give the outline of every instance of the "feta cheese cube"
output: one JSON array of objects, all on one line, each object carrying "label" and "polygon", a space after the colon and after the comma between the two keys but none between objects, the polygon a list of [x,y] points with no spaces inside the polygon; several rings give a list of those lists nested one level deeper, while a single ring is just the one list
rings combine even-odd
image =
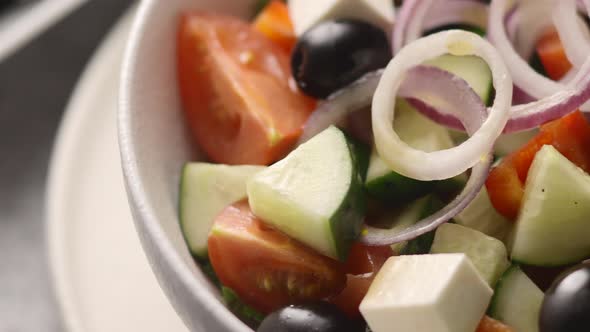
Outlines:
[{"label": "feta cheese cube", "polygon": [[288,3],[290,15],[293,22],[294,28],[297,36],[301,35],[311,27],[319,22],[331,19],[345,18],[362,20],[382,28],[389,34],[394,22],[394,7],[391,0],[289,0]]},{"label": "feta cheese cube", "polygon": [[389,258],[376,277],[360,306],[360,310],[371,329],[375,332],[414,332],[418,331],[439,332],[471,332],[475,331],[481,318],[484,316],[493,292],[465,254],[438,254],[432,255],[398,256]]}]

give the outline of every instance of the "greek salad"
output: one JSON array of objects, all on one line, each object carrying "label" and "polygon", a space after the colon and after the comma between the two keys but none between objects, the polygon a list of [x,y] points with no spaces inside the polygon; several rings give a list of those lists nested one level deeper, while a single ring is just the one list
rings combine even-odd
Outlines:
[{"label": "greek salad", "polygon": [[590,67],[589,0],[403,0],[261,0],[252,21],[204,10],[180,14],[177,38],[178,85],[186,121],[196,148],[208,162],[187,162],[182,171],[179,201],[180,226],[195,261],[217,286],[229,309],[258,332],[328,331],[423,332],[590,332],[590,125],[584,113],[590,110]]}]

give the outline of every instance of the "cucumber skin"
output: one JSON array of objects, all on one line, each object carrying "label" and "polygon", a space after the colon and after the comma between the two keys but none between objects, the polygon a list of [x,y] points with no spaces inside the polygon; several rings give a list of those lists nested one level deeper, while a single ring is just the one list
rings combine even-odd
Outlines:
[{"label": "cucumber skin", "polygon": [[434,240],[435,235],[435,231],[431,231],[420,236],[414,239],[409,241],[403,246],[399,252],[399,255],[415,255],[428,254]]},{"label": "cucumber skin", "polygon": [[[409,241],[400,249],[399,254],[402,255],[411,255],[428,254],[430,251],[435,237],[436,229],[429,232],[421,235],[414,239]],[[434,213],[444,206],[444,203],[437,198],[433,196],[426,205],[424,210],[420,217],[422,219]]]},{"label": "cucumber skin", "polygon": [[512,273],[516,270],[522,271],[519,264],[515,263],[506,270],[502,276],[498,281],[494,290],[494,294],[491,300],[487,313],[489,316],[497,319],[498,315],[498,307],[497,309],[498,303],[498,291],[504,287],[505,280],[508,275]]},{"label": "cucumber skin", "polygon": [[346,131],[342,130],[346,138],[350,151],[352,151],[351,156],[354,164],[357,165],[358,171],[361,177],[362,184],[364,184],[366,180],[368,171],[371,151],[370,147],[365,144],[364,143],[348,134]]},{"label": "cucumber skin", "polygon": [[431,192],[435,185],[435,181],[421,181],[406,177],[397,173],[392,171],[367,183],[366,186],[367,192],[373,197],[383,202],[398,204],[405,203],[421,197]]},{"label": "cucumber skin", "polygon": [[229,309],[237,316],[243,320],[246,324],[252,328],[256,328],[264,319],[265,315],[261,313],[244,303],[231,288],[225,286],[221,286],[221,293],[223,300]]},{"label": "cucumber skin", "polygon": [[[502,288],[505,287],[506,280],[511,274],[516,273],[521,273],[526,275],[522,270],[518,264],[514,264],[508,268],[501,278],[498,281],[494,291],[494,294],[491,300],[490,305],[487,312],[488,315],[493,318],[502,321],[504,319],[500,313],[500,308],[498,306],[499,297],[503,294]],[[529,331],[521,331],[524,332],[531,332]],[[504,322],[508,324],[510,322]],[[515,332],[521,332],[520,330]],[[534,285],[532,281],[530,282]],[[537,329],[535,332],[539,331]]]},{"label": "cucumber skin", "polygon": [[[354,242],[359,239],[367,207],[367,199],[363,179],[368,167],[368,149],[364,145],[347,135],[340,129],[334,126],[330,126],[309,141],[297,148],[282,160],[268,168],[269,174],[259,173],[260,179],[254,176],[247,185],[247,193],[252,211],[262,219],[266,218],[268,223],[281,231],[281,223],[287,223],[297,226],[295,230],[291,229],[292,234],[286,233],[313,248],[324,255],[340,261],[345,261]],[[338,142],[339,156],[346,159],[347,170],[343,177],[348,187],[342,187],[342,197],[338,196],[338,201],[334,201],[333,207],[317,222],[322,224],[303,226],[298,224],[302,218],[309,217],[305,213],[305,206],[298,205],[293,201],[294,197],[275,199],[277,197],[273,182],[268,182],[268,176],[275,176],[281,172],[285,171],[285,167],[290,167],[289,160],[298,149],[306,149],[312,153],[317,153],[317,150],[309,150],[309,144],[314,144],[312,149],[317,149],[317,140],[322,135],[338,135]],[[315,237],[310,240],[315,229],[321,231],[321,237],[314,233]],[[321,183],[322,179],[314,178],[313,181]],[[296,205],[294,211],[289,211],[293,206]],[[329,165],[332,169],[339,165]],[[332,161],[342,163],[341,159]],[[330,130],[334,133],[323,134]],[[302,158],[300,154],[293,158]],[[306,227],[310,226],[313,233]],[[324,195],[331,194],[324,191]],[[279,218],[278,222],[272,219]],[[317,157],[317,162],[322,162]]]},{"label": "cucumber skin", "polygon": [[346,198],[330,219],[330,226],[333,234],[333,238],[340,239],[340,241],[335,241],[334,245],[338,256],[339,260],[344,261],[346,260],[353,244],[360,237],[362,226],[362,222],[367,210],[367,199],[364,184],[368,168],[370,151],[364,144],[346,134],[343,130],[352,161],[353,169],[351,183]]}]

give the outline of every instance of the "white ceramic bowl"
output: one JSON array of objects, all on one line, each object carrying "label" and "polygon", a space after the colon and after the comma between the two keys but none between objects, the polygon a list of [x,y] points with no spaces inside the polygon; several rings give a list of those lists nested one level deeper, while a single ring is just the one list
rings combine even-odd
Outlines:
[{"label": "white ceramic bowl", "polygon": [[179,177],[182,165],[189,160],[198,160],[187,134],[179,100],[176,76],[175,50],[176,32],[179,14],[184,11],[198,9],[208,10],[248,17],[253,9],[254,0],[145,0],[140,5],[131,33],[124,61],[121,79],[119,109],[119,142],[129,202],[144,250],[161,285],[177,312],[192,331],[252,331],[221,304],[219,293],[194,262],[184,241],[177,216]]}]

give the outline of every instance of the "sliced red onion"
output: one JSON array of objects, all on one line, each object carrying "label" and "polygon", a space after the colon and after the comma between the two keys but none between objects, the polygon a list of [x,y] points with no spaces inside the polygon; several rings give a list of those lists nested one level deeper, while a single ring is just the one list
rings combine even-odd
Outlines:
[{"label": "sliced red onion", "polygon": [[[512,82],[506,67],[494,47],[476,34],[460,30],[449,30],[418,39],[405,47],[391,60],[384,72],[373,98],[372,109],[372,123],[376,148],[382,160],[392,169],[404,176],[424,181],[441,180],[456,176],[474,166],[487,152],[492,150],[494,142],[501,133],[508,119],[512,96]],[[493,106],[482,126],[468,139],[457,147],[439,151],[427,152],[414,149],[402,142],[392,128],[395,108],[395,98],[407,71],[429,59],[443,54],[462,55],[476,55],[484,59],[490,67],[493,74],[493,83],[496,93]],[[459,117],[469,132],[469,124],[464,121],[469,117]]]},{"label": "sliced red onion", "polygon": [[305,124],[303,132],[297,144],[302,144],[331,125],[336,124],[341,124],[349,114],[371,105],[372,98],[382,74],[383,70],[378,70],[367,74],[360,79],[341,90],[333,94],[320,103],[319,107],[314,111]]},{"label": "sliced red onion", "polygon": [[517,105],[529,103],[535,101],[535,98],[532,97],[525,92],[517,86],[514,86],[513,91],[513,99],[512,103],[513,105]]},{"label": "sliced red onion", "polygon": [[[413,98],[421,98],[414,101],[429,100],[445,109],[445,112],[454,114],[462,118],[465,126],[470,134],[476,133],[484,122],[487,116],[487,111],[480,98],[469,86],[464,80],[435,67],[419,66],[409,70],[400,90],[400,95]],[[403,230],[376,228],[366,225],[361,233],[361,242],[372,246],[387,245],[412,239],[425,233],[432,231],[458,214],[472,201],[483,186],[487,177],[493,159],[491,154],[484,154],[473,168],[470,176],[463,190],[455,199],[442,209],[430,216]]]},{"label": "sliced red onion", "polygon": [[[456,120],[456,129],[460,129],[467,128],[468,133],[474,134],[488,116],[486,108],[481,99],[469,85],[466,81],[461,78],[441,69],[434,67],[421,65],[408,70],[406,77],[398,92],[398,97],[403,97],[409,99],[412,104],[420,105],[419,108],[425,110],[420,112],[434,112],[444,116],[448,114],[450,119],[463,119],[461,120]],[[430,105],[436,105],[437,111]]]},{"label": "sliced red onion", "polygon": [[588,31],[583,20],[578,16],[577,0],[559,0],[553,14],[553,21],[558,32],[560,40],[563,44],[566,54],[571,63],[576,67],[581,67],[586,60],[590,55],[590,44]]},{"label": "sliced red onion", "polygon": [[[409,71],[399,91],[399,97],[404,97],[419,111],[434,121],[456,130],[465,131],[464,126],[453,113],[443,112],[434,108],[429,102],[436,104],[437,101],[429,100],[430,91],[432,87],[432,79],[444,82],[438,86],[445,86],[449,89],[456,89],[448,94],[456,95],[458,91],[472,99],[477,96],[476,107],[483,105],[479,97],[464,80],[450,73],[435,67],[420,65]],[[384,70],[378,70],[367,74],[352,84],[330,96],[320,103],[319,107],[314,111],[305,124],[303,132],[297,144],[302,144],[331,125],[343,125],[347,117],[354,112],[371,106],[373,96]],[[465,98],[461,96],[457,98]]]},{"label": "sliced red onion", "polygon": [[518,6],[514,6],[508,13],[505,18],[505,23],[504,23],[506,28],[508,39],[514,42],[518,29],[520,18],[518,14]]},{"label": "sliced red onion", "polygon": [[[535,98],[540,99],[544,97],[551,96],[557,91],[561,91],[566,87],[562,84],[551,80],[534,71],[528,64],[516,51],[506,35],[506,30],[504,24],[504,17],[508,9],[508,0],[492,0],[490,7],[490,14],[488,32],[490,38],[502,56],[511,73],[516,85],[529,95]],[[550,13],[553,8],[554,0],[537,0],[535,1],[523,1],[519,2],[519,17],[524,21],[524,16],[531,17],[530,22],[539,21],[538,16],[540,12]],[[585,73],[579,71],[576,76],[578,80]],[[522,20],[520,23],[524,24]]]},{"label": "sliced red onion", "polygon": [[576,76],[577,72],[578,71],[574,69],[576,68],[572,68],[558,81],[563,84],[567,84],[571,82]]},{"label": "sliced red onion", "polygon": [[[520,5],[513,10],[516,12],[517,22],[516,29],[513,38],[511,39],[516,50],[523,59],[530,59],[535,49],[535,46],[540,36],[552,26],[550,19],[541,19],[539,18],[550,17],[552,13],[553,4],[549,2],[541,0],[538,5],[535,3],[530,1],[526,2],[520,2]],[[510,11],[506,14],[510,16]]]},{"label": "sliced red onion", "polygon": [[382,229],[364,225],[361,234],[360,241],[365,244],[373,246],[389,245],[413,239],[421,235],[434,230],[441,225],[453,218],[467,207],[484,185],[493,159],[491,154],[481,158],[481,159],[472,169],[471,174],[465,186],[460,194],[449,204],[437,212],[421,220],[415,224],[402,230],[388,229]]},{"label": "sliced red onion", "polygon": [[[559,118],[568,114],[583,106],[590,98],[590,62],[587,62],[578,72],[573,80],[566,84],[563,89],[546,98],[518,105],[512,106],[510,110],[510,118],[503,129],[503,133],[509,133],[529,130],[552,120]],[[430,107],[428,102],[424,103],[424,98],[418,101],[414,100],[410,101],[419,111],[434,121],[453,129],[461,130],[460,121],[460,117],[447,111],[435,103],[436,107]]]},{"label": "sliced red onion", "polygon": [[[458,91],[474,101],[475,108],[483,105],[479,97],[464,80],[450,73],[435,67],[421,65],[409,70],[397,96],[405,98],[420,112],[436,122],[456,130],[465,131],[464,127],[452,111],[443,112],[432,105],[439,107],[446,103],[443,99],[436,101],[430,98],[433,80],[442,81],[438,86],[446,86],[447,95],[458,95]],[[304,130],[297,144],[302,144],[331,125],[343,125],[348,117],[355,112],[371,106],[372,98],[384,70],[377,70],[366,75],[354,83],[332,95],[322,102],[309,118],[304,126]],[[464,99],[462,95],[457,99]],[[469,106],[464,104],[464,108]]]},{"label": "sliced red onion", "polygon": [[427,13],[428,9],[432,4],[434,0],[405,0],[400,8],[399,13],[394,26],[392,46],[393,46],[393,54],[397,54],[407,42],[406,41],[407,34],[414,35],[420,30],[424,18]]},{"label": "sliced red onion", "polygon": [[559,118],[572,112],[581,107],[590,99],[590,61],[587,61],[579,71],[574,80],[568,83],[563,90],[557,92],[550,96],[531,103],[521,105],[513,106],[511,110],[511,117],[503,131],[506,133],[527,130],[538,126],[549,121]]}]

